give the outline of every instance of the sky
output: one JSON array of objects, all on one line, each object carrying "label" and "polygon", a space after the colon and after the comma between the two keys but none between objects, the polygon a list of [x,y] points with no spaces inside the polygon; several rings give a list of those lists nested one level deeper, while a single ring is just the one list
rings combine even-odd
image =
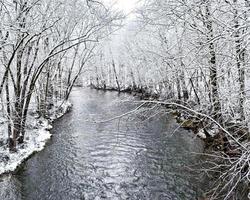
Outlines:
[{"label": "sky", "polygon": [[110,49],[112,49],[112,55],[115,60],[119,55],[121,48],[121,47],[123,43],[126,39],[125,35],[129,35],[128,32],[128,26],[129,28],[131,24],[133,24],[134,15],[133,12],[139,5],[139,0],[103,0],[103,2],[107,5],[112,5],[112,7],[121,11],[123,11],[124,14],[128,16],[126,18],[124,21],[124,27],[114,33],[111,38],[109,38],[107,45],[106,43],[106,48],[107,48],[106,52],[110,52],[109,48]]},{"label": "sky", "polygon": [[118,9],[122,11],[126,14],[128,14],[135,8],[138,1],[139,0],[105,0],[103,1],[109,4],[112,4]]}]

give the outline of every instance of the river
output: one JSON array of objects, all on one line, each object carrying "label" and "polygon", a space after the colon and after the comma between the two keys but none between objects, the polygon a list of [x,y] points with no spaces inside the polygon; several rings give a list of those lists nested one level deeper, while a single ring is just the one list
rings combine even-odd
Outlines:
[{"label": "river", "polygon": [[55,122],[52,132],[53,136],[44,150],[34,155],[14,174],[6,175],[0,178],[0,200],[90,200],[107,199],[114,200],[119,199],[158,200],[195,200],[201,195],[203,181],[202,176],[195,173],[189,169],[202,158],[192,152],[202,152],[202,142],[189,131],[179,128],[171,116],[153,117],[147,120],[141,116],[133,116],[101,123],[94,123],[94,119],[98,121],[111,118],[133,109],[137,105],[128,101],[133,99],[129,95],[85,89],[78,88],[73,91],[70,99],[74,106],[70,112]]}]

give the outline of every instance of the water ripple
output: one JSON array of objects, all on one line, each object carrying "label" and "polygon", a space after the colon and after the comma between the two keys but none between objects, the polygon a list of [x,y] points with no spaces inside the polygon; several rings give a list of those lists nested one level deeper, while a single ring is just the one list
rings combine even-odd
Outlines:
[{"label": "water ripple", "polygon": [[132,121],[126,121],[118,120],[99,124],[93,123],[90,119],[97,119],[108,118],[128,111],[137,105],[118,102],[129,96],[115,93],[103,92],[86,89],[78,89],[73,92],[71,99],[74,105],[73,110],[54,124],[52,140],[45,150],[33,156],[17,174],[9,177],[3,177],[0,181],[0,199],[11,200],[17,199],[24,200],[94,200],[103,199],[118,200],[122,199],[143,200],[186,200],[196,199],[201,191],[202,180],[184,169],[184,165],[190,165],[198,162],[199,158],[190,155],[190,145],[195,145],[198,151],[203,148],[200,141],[192,139],[192,135],[181,129],[172,134],[176,127],[174,120],[163,117],[159,119],[152,119],[148,122],[144,122],[138,117],[134,116]]}]

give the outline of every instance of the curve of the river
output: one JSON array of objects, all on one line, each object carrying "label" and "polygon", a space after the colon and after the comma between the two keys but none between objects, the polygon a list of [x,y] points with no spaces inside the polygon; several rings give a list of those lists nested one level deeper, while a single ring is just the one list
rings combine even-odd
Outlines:
[{"label": "curve of the river", "polygon": [[191,166],[199,161],[199,157],[191,152],[202,152],[202,143],[191,133],[182,129],[178,129],[178,126],[171,117],[152,118],[145,121],[145,118],[138,116],[101,123],[94,123],[93,121],[107,119],[129,111],[136,106],[133,102],[128,103],[127,99],[133,98],[125,94],[119,95],[115,92],[105,92],[88,89],[79,89],[74,89],[70,99],[74,105],[71,112],[55,122],[52,132],[53,136],[44,150],[36,154],[25,163],[21,170],[14,174],[1,177],[0,182],[0,199],[5,200],[90,200],[107,199],[114,200],[119,199],[158,200],[195,200],[201,193],[202,178],[190,170]]}]

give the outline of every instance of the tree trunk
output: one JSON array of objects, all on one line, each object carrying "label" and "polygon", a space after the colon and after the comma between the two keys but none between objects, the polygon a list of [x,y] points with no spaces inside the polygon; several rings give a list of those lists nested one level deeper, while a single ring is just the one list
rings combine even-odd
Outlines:
[{"label": "tree trunk", "polygon": [[13,138],[10,136],[12,136],[12,132],[11,119],[11,114],[10,101],[9,86],[8,76],[7,74],[6,79],[5,87],[6,93],[7,108],[8,126],[8,144],[9,148],[11,151],[15,151],[16,149],[15,145],[14,147]]},{"label": "tree trunk", "polygon": [[214,118],[218,121],[222,121],[221,111],[221,107],[218,90],[217,70],[216,61],[216,57],[215,46],[213,40],[214,36],[213,33],[213,29],[211,17],[210,8],[210,0],[207,0],[205,10],[206,8],[206,22],[205,22],[208,33],[207,34],[207,39],[209,43],[209,53],[210,57],[209,60],[210,68],[209,66],[210,72],[210,82],[211,90],[212,110],[212,114]]},{"label": "tree trunk", "polygon": [[120,92],[121,90],[118,78],[118,75],[117,74],[115,65],[114,60],[112,60],[112,64],[114,73],[117,86],[118,91]]},{"label": "tree trunk", "polygon": [[244,107],[244,103],[246,98],[245,89],[245,71],[244,67],[245,61],[245,47],[241,47],[243,46],[243,39],[240,38],[239,21],[238,17],[239,18],[238,14],[237,5],[238,0],[234,0],[234,20],[235,36],[234,34],[235,39],[236,57],[236,63],[238,71],[239,92],[239,110],[240,116],[242,120],[245,120]]}]

